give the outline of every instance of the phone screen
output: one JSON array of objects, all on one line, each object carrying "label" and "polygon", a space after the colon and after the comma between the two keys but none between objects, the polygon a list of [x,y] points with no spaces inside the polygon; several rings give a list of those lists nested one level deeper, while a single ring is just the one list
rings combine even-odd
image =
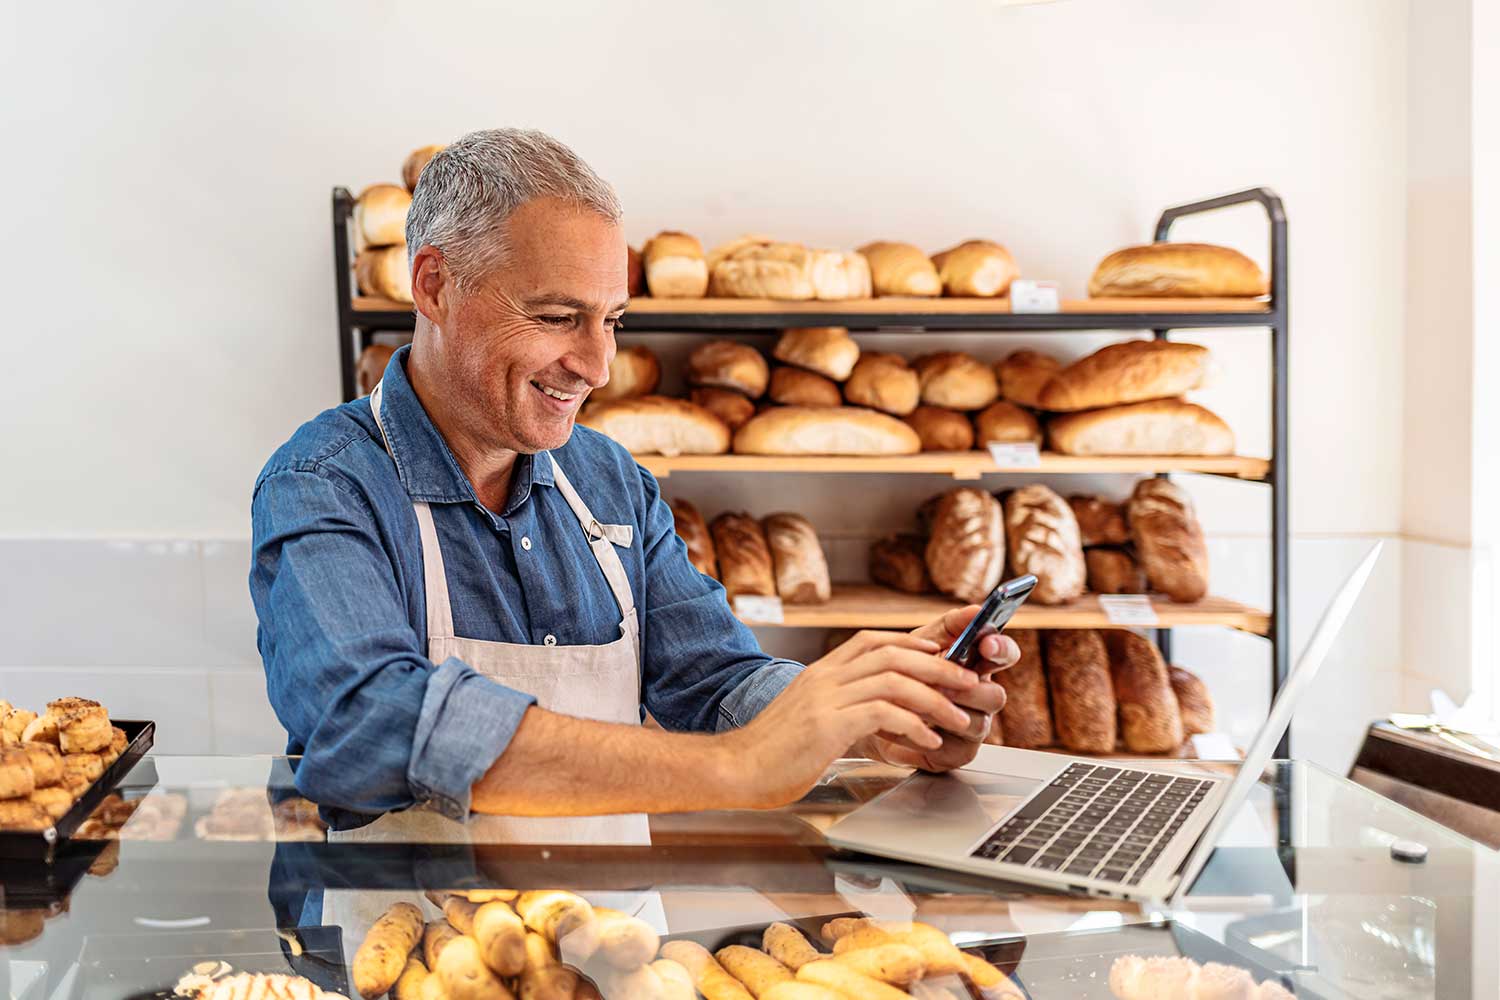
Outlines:
[{"label": "phone screen", "polygon": [[971,669],[976,669],[979,661],[979,646],[983,638],[1002,630],[1036,585],[1037,577],[1028,574],[999,584],[991,593],[977,614],[944,655],[949,660]]}]

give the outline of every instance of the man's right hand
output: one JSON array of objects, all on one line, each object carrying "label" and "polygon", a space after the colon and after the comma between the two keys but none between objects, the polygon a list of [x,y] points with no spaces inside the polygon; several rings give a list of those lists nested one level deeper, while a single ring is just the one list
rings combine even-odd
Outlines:
[{"label": "man's right hand", "polygon": [[906,633],[862,631],[807,668],[749,724],[724,738],[733,758],[729,772],[743,783],[749,807],[772,808],[797,800],[815,785],[829,764],[858,742],[874,735],[920,748],[935,749],[944,741],[933,725],[961,733],[971,726],[971,716],[937,689],[942,688],[961,693],[983,682],[971,671],[939,657],[941,647],[936,642]]}]

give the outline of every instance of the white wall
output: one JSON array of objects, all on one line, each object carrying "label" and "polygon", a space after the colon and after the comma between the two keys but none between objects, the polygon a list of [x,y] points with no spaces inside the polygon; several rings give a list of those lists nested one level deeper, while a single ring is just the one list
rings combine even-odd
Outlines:
[{"label": "white wall", "polygon": [[[1204,5],[1193,0],[1074,1],[1014,9],[978,0],[918,3],[826,1],[795,4],[528,5],[260,4],[254,17],[213,5],[29,5],[15,10],[17,50],[4,66],[3,133],[28,155],[0,158],[10,200],[4,271],[13,281],[11,363],[0,367],[0,466],[20,484],[0,501],[0,534],[15,539],[138,539],[190,546],[174,573],[200,582],[190,644],[250,685],[245,607],[205,589],[244,557],[249,488],[260,463],[295,426],[338,397],[327,197],[331,186],[393,179],[408,148],[498,123],[542,127],[572,144],[621,190],[634,242],[665,226],[697,232],[708,244],[749,229],[844,248],[885,236],[935,247],[977,234],[1005,240],[1028,275],[1057,278],[1075,295],[1104,252],[1146,238],[1162,206],[1260,183],[1279,191],[1291,217],[1294,623],[1310,623],[1325,579],[1354,542],[1399,531],[1402,505],[1402,298],[1406,189],[1406,5],[1402,0]],[[1394,595],[1378,606],[1340,683],[1361,693],[1325,734],[1327,761],[1341,767],[1365,721],[1393,702],[1401,623]],[[1205,398],[1229,415],[1248,451],[1264,451],[1268,347],[1263,334],[1208,334],[1227,375]],[[1264,497],[1256,488],[1204,483],[1198,493],[1216,542],[1263,559]],[[0,662],[43,685],[35,667],[108,669],[107,650],[80,666],[32,634]],[[133,629],[138,616],[64,584],[79,603],[56,622],[74,630]],[[43,549],[4,559],[17,601],[62,571]],[[1242,665],[1231,639],[1193,664],[1263,688],[1263,646]],[[1262,229],[1244,212],[1182,231],[1237,242],[1263,259]],[[845,530],[822,482],[790,479],[825,531]],[[1221,591],[1260,587],[1264,566],[1250,579],[1217,574]],[[34,631],[17,613],[2,624]],[[234,630],[222,648],[207,637]]]}]

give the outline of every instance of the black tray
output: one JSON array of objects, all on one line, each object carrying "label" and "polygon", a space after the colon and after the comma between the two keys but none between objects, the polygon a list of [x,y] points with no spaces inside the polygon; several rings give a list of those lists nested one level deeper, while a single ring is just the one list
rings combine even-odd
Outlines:
[{"label": "black tray", "polygon": [[68,812],[51,827],[41,831],[0,831],[0,859],[50,861],[102,801],[120,782],[153,745],[155,725],[152,721],[110,720],[127,735],[127,746],[118,759],[104,770],[100,778],[94,781],[74,803]]}]

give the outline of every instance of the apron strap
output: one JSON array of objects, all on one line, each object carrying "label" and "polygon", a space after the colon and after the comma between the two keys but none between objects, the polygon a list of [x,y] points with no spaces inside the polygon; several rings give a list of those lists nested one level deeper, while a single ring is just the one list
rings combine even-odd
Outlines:
[{"label": "apron strap", "polygon": [[556,484],[586,533],[590,547],[622,612],[621,631],[630,637],[639,662],[639,625],[629,580],[615,547],[606,535],[603,527],[587,506],[553,456],[549,452],[548,457],[553,463]]}]

